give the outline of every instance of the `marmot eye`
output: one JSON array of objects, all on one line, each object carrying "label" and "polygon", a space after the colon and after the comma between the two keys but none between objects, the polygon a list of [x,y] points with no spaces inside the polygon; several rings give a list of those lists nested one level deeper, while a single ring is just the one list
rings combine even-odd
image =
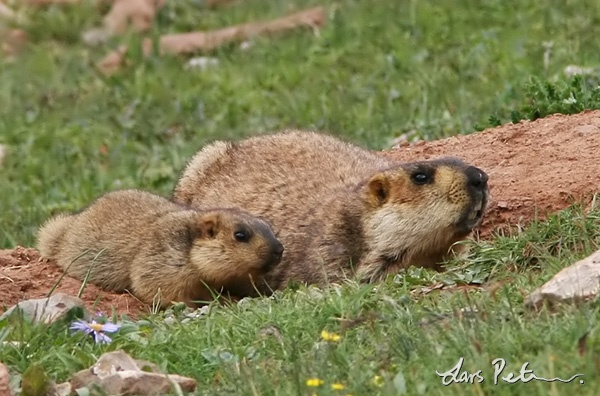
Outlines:
[{"label": "marmot eye", "polygon": [[250,240],[250,235],[245,231],[237,231],[235,232],[234,233],[234,238],[239,242],[248,242],[249,238]]},{"label": "marmot eye", "polygon": [[412,179],[415,184],[420,185],[427,183],[429,181],[430,177],[426,174],[422,172],[415,172],[417,173],[413,173],[411,176]]}]

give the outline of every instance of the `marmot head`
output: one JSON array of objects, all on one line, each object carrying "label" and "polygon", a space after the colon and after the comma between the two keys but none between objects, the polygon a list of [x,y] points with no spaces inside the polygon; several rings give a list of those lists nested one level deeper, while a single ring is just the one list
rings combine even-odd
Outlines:
[{"label": "marmot head", "polygon": [[376,173],[359,188],[367,207],[364,232],[369,258],[364,260],[365,268],[357,268],[360,278],[371,280],[382,279],[386,274],[397,272],[401,268],[413,265],[432,267],[448,253],[452,244],[464,238],[481,222],[488,198],[487,174],[480,169],[469,165],[456,158],[447,157],[436,160],[406,163]]},{"label": "marmot head", "polygon": [[240,289],[252,289],[252,282],[260,278],[280,262],[284,249],[283,245],[276,237],[270,225],[263,220],[241,211],[233,209],[214,209],[199,212],[192,227],[192,240],[190,254],[190,261],[198,270],[206,282],[223,285],[227,288]]}]

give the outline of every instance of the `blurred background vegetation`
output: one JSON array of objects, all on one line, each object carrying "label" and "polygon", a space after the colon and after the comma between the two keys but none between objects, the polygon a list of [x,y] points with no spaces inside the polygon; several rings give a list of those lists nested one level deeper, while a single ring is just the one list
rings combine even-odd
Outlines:
[{"label": "blurred background vegetation", "polygon": [[[37,227],[45,218],[59,211],[79,209],[107,190],[136,186],[168,196],[185,161],[208,140],[240,138],[283,128],[316,129],[336,134],[372,149],[390,148],[395,137],[432,140],[524,118],[533,118],[555,111],[574,112],[598,106],[597,78],[600,55],[600,1],[463,0],[459,1],[246,0],[231,6],[209,9],[199,0],[168,2],[158,15],[150,35],[222,28],[233,24],[271,19],[306,7],[325,5],[329,19],[319,30],[298,30],[273,37],[255,37],[242,49],[238,42],[204,55],[214,57],[219,63],[203,69],[186,69],[184,57],[134,57],[132,65],[114,76],[104,77],[93,65],[118,44],[137,41],[132,33],[112,40],[106,47],[87,47],[80,38],[84,31],[100,24],[102,15],[95,1],[84,1],[72,6],[49,6],[31,13],[27,30],[31,41],[15,61],[0,60],[0,142],[8,151],[0,172],[0,247],[33,244]],[[586,77],[568,77],[564,70],[570,65],[591,69]]]}]

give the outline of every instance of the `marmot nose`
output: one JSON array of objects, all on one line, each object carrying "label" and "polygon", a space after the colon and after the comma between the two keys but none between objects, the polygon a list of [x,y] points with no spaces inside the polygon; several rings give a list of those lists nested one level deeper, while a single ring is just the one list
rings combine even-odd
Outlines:
[{"label": "marmot nose", "polygon": [[482,170],[478,168],[473,166],[469,166],[465,171],[469,185],[476,188],[481,189],[486,188],[488,180],[488,175]]},{"label": "marmot nose", "polygon": [[281,257],[284,251],[284,247],[283,246],[279,241],[275,241],[272,246],[273,254],[274,255],[278,257]]}]

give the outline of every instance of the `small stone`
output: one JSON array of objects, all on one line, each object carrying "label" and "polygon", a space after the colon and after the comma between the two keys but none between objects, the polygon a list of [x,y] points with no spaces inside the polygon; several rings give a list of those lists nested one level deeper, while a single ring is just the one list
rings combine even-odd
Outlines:
[{"label": "small stone", "polygon": [[130,370],[138,370],[139,368],[135,360],[122,350],[115,351],[103,354],[92,368],[92,373],[96,376],[102,379],[114,374],[119,371]]},{"label": "small stone", "polygon": [[588,300],[594,298],[600,290],[600,249],[587,258],[580,260],[570,266],[563,269],[541,287],[537,289],[526,298],[525,305],[530,308],[538,308],[546,302],[550,303],[565,302],[576,302]]},{"label": "small stone", "polygon": [[240,306],[244,306],[250,304],[253,300],[253,298],[249,297],[244,297],[237,301],[237,305]]},{"label": "small stone", "polygon": [[[22,343],[18,341],[4,341],[0,344],[3,346],[9,346],[20,347]],[[29,345],[27,344],[26,344],[24,345]]]},{"label": "small stone", "polygon": [[103,28],[93,28],[82,33],[81,38],[84,43],[89,46],[96,47],[105,44],[109,41],[111,37],[111,33],[107,30]]},{"label": "small stone", "polygon": [[210,310],[210,306],[209,305],[205,305],[193,311],[186,314],[186,318],[187,317],[191,319],[196,319],[207,314]]},{"label": "small stone", "polygon": [[583,125],[575,128],[575,132],[580,136],[586,136],[594,134],[600,132],[599,128],[593,125]]},{"label": "small stone", "polygon": [[240,50],[245,51],[251,48],[253,44],[249,41],[244,41],[239,45]]},{"label": "small stone", "polygon": [[578,65],[567,65],[564,70],[564,74],[568,77],[570,77],[578,75],[588,75],[593,73],[594,69],[593,68],[577,66]]},{"label": "small stone", "polygon": [[22,312],[25,318],[36,323],[40,323],[51,324],[65,317],[70,312],[75,309],[80,309],[85,313],[83,300],[76,297],[59,292],[48,298],[38,299],[34,299],[23,301],[8,309],[4,314],[0,316],[0,321],[14,313],[17,309]]},{"label": "small stone", "polygon": [[72,388],[70,383],[68,382],[64,382],[66,383],[57,384],[55,387],[56,396],[67,396],[71,395],[72,391]]},{"label": "small stone", "polygon": [[109,394],[130,395],[161,395],[171,392],[174,387],[187,392],[193,392],[198,384],[195,379],[177,375],[161,373],[159,367],[153,363],[141,360],[135,360],[123,351],[119,350],[102,355],[96,364],[89,369],[83,370],[75,374],[69,383],[73,390],[84,388],[88,388],[93,385],[98,386],[105,392]]},{"label": "small stone", "polygon": [[176,375],[168,375],[129,370],[127,371],[121,371],[103,380],[98,384],[109,394],[114,395],[163,395],[171,392],[174,386],[178,386],[183,390],[187,392],[193,392],[196,387],[196,380],[189,378]]},{"label": "small stone", "polygon": [[217,58],[205,57],[194,57],[189,60],[184,67],[186,69],[198,69],[203,70],[209,68],[207,67],[216,66],[219,64],[219,60]]},{"label": "small stone", "polygon": [[509,207],[509,206],[508,202],[504,201],[498,201],[497,203],[497,207],[501,209],[508,209]]},{"label": "small stone", "polygon": [[283,344],[283,337],[280,330],[276,326],[272,325],[268,326],[260,329],[259,332],[260,336],[265,337],[271,337],[271,336],[277,339],[277,341]]},{"label": "small stone", "polygon": [[204,305],[196,310],[196,313],[197,311],[199,315],[206,315],[210,312],[211,308],[212,307],[208,305]]}]

